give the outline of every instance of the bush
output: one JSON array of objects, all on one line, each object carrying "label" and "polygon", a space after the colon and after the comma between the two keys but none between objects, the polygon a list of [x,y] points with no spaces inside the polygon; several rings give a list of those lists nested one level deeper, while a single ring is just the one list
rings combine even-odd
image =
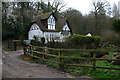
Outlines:
[{"label": "bush", "polygon": [[43,36],[41,39],[42,44],[44,45],[45,43],[45,38]]},{"label": "bush", "polygon": [[34,39],[32,40],[31,41],[31,45],[36,46],[42,46],[43,44],[39,41],[38,37],[34,35]]},{"label": "bush", "polygon": [[120,32],[120,19],[115,19],[113,22],[113,28],[116,32]]},{"label": "bush", "polygon": [[101,37],[97,36],[88,36],[82,35],[76,34],[78,35],[73,35],[69,36],[67,40],[68,40],[68,43],[69,41],[72,46],[73,44],[73,47],[78,48],[85,48],[83,49],[88,48],[86,49],[91,48],[97,48],[99,45],[101,41]]},{"label": "bush", "polygon": [[64,43],[65,42],[57,42],[51,41],[53,42],[48,42],[47,45],[47,47],[54,48],[65,48]]},{"label": "bush", "polygon": [[103,43],[107,43],[106,46],[114,45],[120,47],[120,40],[119,33],[114,32],[116,31],[111,30],[107,30],[103,32],[102,41]]},{"label": "bush", "polygon": [[67,38],[66,39],[64,42],[53,42],[55,41],[51,42],[48,42],[47,45],[48,47],[55,48],[65,48],[72,49],[70,48],[78,49],[76,48],[81,49],[86,49],[97,48],[101,41],[101,38],[98,36],[91,36],[77,35],[72,35]]}]

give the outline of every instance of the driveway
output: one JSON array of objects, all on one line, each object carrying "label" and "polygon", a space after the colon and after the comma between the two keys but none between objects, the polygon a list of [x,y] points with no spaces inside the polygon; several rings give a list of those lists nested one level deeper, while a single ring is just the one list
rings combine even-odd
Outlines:
[{"label": "driveway", "polygon": [[[39,64],[22,60],[20,57],[21,54],[22,56],[23,52],[22,50],[18,51],[14,51],[10,52],[3,51],[3,78],[77,78],[73,76],[68,73],[63,72],[58,70],[54,68],[48,67],[47,65],[43,64]],[[90,77],[86,76],[82,76],[80,78],[92,79]]]}]

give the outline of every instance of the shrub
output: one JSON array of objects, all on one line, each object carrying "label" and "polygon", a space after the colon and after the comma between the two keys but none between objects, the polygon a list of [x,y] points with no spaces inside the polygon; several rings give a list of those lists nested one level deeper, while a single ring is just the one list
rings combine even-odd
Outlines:
[{"label": "shrub", "polygon": [[97,48],[101,41],[101,38],[98,36],[91,36],[77,35],[72,35],[68,37],[67,37],[65,41],[63,42],[53,42],[55,41],[51,42],[48,42],[47,45],[48,47],[55,48],[65,48],[72,49],[70,48],[78,49],[76,48],[80,49],[84,49],[87,48],[88,49],[93,48]]},{"label": "shrub", "polygon": [[34,39],[32,40],[31,41],[31,45],[36,46],[42,46],[42,44],[39,40],[37,36],[34,35]]},{"label": "shrub", "polygon": [[115,19],[113,22],[113,28],[116,32],[120,32],[120,19]]},{"label": "shrub", "polygon": [[41,39],[42,44],[44,45],[45,41],[45,38],[43,36]]},{"label": "shrub", "polygon": [[97,36],[88,36],[82,35],[76,34],[78,35],[73,35],[69,36],[67,40],[72,44],[70,45],[75,45],[72,47],[85,48],[97,48],[99,45],[101,41],[101,37]]},{"label": "shrub", "polygon": [[114,45],[120,47],[120,40],[119,33],[114,32],[116,31],[111,30],[107,30],[103,32],[102,41],[103,43],[107,43],[106,46]]},{"label": "shrub", "polygon": [[65,42],[59,42],[51,41],[53,42],[48,42],[47,45],[47,47],[54,48],[65,48],[64,43]]}]

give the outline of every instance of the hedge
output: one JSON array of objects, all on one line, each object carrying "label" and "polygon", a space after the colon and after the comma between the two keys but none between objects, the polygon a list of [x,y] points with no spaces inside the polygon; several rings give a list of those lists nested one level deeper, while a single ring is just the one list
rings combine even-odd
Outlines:
[{"label": "hedge", "polygon": [[67,38],[67,40],[73,44],[73,45],[80,46],[84,48],[97,48],[99,45],[101,41],[101,37],[99,36],[88,36],[82,35],[76,34],[78,35],[72,35]]},{"label": "hedge", "polygon": [[56,42],[52,41],[54,42],[49,42],[47,43],[47,47],[56,48],[60,48],[73,49],[94,49],[98,47],[101,41],[101,37],[97,36],[90,36],[80,35],[76,34],[78,35],[72,35],[66,38],[65,42]]}]

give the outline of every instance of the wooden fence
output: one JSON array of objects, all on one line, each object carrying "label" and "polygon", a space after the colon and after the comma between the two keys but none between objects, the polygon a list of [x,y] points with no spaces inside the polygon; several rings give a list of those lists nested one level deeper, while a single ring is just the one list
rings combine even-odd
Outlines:
[{"label": "wooden fence", "polygon": [[[94,69],[98,68],[103,69],[107,69],[120,70],[120,68],[110,67],[102,67],[96,66],[96,61],[111,61],[109,60],[114,61],[120,61],[120,59],[113,59],[97,58],[96,55],[97,53],[101,53],[105,54],[103,53],[114,52],[120,52],[120,49],[116,50],[106,50],[90,49],[85,50],[87,49],[58,49],[43,47],[34,46],[26,44],[24,44],[24,54],[27,55],[25,54],[32,56],[34,58],[36,58],[41,59],[45,61],[50,62],[57,64],[58,64],[60,69],[64,69],[65,66],[76,66],[88,68],[92,68]],[[90,57],[74,57],[64,56],[64,52],[68,51],[66,52],[69,52],[67,53],[68,55],[70,51],[71,52],[87,52],[92,54],[94,56]],[[87,66],[79,64],[72,63],[74,64],[69,63],[65,63],[65,59],[72,60],[70,59],[79,60],[87,60],[92,61],[92,64],[90,65],[85,65]],[[57,60],[52,60],[48,57],[46,59],[46,56],[54,57],[55,58],[59,60],[55,61]],[[48,51],[51,50],[57,53],[58,54],[49,54]]]},{"label": "wooden fence", "polygon": [[17,49],[17,45],[18,46],[19,44],[20,46],[22,41],[18,40],[8,40],[8,48],[9,48],[14,51],[18,50]]}]

